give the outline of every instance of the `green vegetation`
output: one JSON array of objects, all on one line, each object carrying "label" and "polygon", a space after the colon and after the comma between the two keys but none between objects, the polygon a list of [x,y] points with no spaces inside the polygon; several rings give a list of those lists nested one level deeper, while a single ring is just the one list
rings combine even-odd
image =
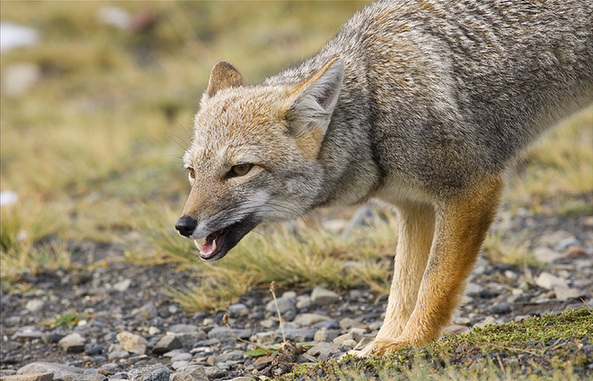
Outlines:
[{"label": "green vegetation", "polygon": [[380,358],[359,359],[348,357],[340,361],[333,360],[320,363],[314,366],[299,366],[293,373],[284,376],[282,380],[292,380],[302,376],[312,380],[427,380],[447,380],[451,379],[468,380],[502,379],[525,380],[533,379],[542,380],[573,380],[583,378],[593,361],[588,350],[587,355],[580,350],[586,345],[591,345],[591,332],[593,332],[593,310],[587,306],[577,309],[568,310],[559,315],[548,315],[519,322],[514,322],[477,328],[465,335],[448,336],[421,349],[404,349],[394,354]]}]

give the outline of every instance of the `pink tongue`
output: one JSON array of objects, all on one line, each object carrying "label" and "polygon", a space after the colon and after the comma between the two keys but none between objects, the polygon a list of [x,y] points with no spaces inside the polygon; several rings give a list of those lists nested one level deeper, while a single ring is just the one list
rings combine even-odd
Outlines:
[{"label": "pink tongue", "polygon": [[217,240],[220,235],[221,231],[219,231],[209,235],[205,238],[203,243],[201,245],[196,239],[195,243],[197,247],[200,251],[202,254],[207,255],[214,253],[217,249],[218,248],[218,244]]}]

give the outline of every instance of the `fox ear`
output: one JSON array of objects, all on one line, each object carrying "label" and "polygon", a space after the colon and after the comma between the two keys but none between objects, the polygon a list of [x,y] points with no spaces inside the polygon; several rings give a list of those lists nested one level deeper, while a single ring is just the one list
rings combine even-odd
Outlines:
[{"label": "fox ear", "polygon": [[219,91],[226,88],[242,86],[246,83],[237,69],[229,63],[225,61],[218,61],[212,69],[207,90],[206,91],[207,96],[212,97]]},{"label": "fox ear", "polygon": [[314,128],[321,127],[323,134],[325,134],[335,107],[337,103],[341,88],[344,74],[344,67],[341,59],[336,58],[327,64],[320,70],[304,81],[292,87],[289,91],[290,98],[287,113],[287,119],[289,123],[291,133],[297,136]]}]

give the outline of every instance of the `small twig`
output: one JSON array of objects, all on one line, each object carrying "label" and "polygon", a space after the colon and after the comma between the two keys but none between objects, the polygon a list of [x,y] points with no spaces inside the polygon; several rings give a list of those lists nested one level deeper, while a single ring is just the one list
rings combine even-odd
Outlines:
[{"label": "small twig", "polygon": [[275,291],[275,281],[271,281],[269,289],[272,294],[274,301],[278,317],[282,335],[283,341],[283,343],[286,343],[286,339],[284,329],[283,322],[280,311],[278,305],[276,296]]},{"label": "small twig", "polygon": [[223,318],[223,322],[229,330],[230,331],[232,336],[239,341],[244,343],[253,345],[261,349],[267,350],[266,348],[254,342],[250,342],[240,338],[234,333],[229,323],[229,315],[224,313]]}]

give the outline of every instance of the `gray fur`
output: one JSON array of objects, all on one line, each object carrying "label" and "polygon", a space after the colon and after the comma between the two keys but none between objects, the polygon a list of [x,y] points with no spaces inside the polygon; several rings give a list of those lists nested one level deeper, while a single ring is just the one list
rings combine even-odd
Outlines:
[{"label": "gray fur", "polygon": [[339,33],[315,56],[266,80],[263,85],[286,85],[301,82],[337,56],[344,64],[344,83],[318,159],[325,167],[325,185],[321,204],[332,203],[354,192],[357,196],[345,197],[347,201],[372,197],[388,176],[406,180],[408,186],[438,197],[454,194],[476,177],[502,172],[512,160],[549,127],[593,100],[593,2],[589,0],[464,0],[454,2],[435,0],[383,0],[369,5],[347,22]]}]

